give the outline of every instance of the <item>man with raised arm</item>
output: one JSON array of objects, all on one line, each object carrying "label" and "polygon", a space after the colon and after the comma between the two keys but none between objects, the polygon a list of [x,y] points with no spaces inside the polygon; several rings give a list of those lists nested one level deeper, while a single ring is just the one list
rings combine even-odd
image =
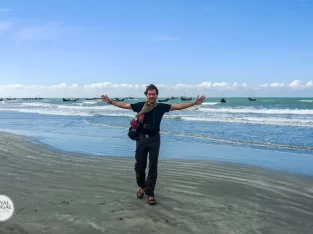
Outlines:
[{"label": "man with raised arm", "polygon": [[[155,85],[151,84],[146,87],[146,89],[144,93],[147,101],[130,104],[122,102],[113,101],[106,95],[101,96],[104,102],[120,108],[132,110],[137,113],[136,117],[138,121],[139,125],[138,131],[139,133],[136,143],[135,165],[136,179],[137,184],[140,188],[137,194],[137,198],[143,198],[144,192],[148,197],[148,203],[152,205],[156,204],[154,193],[157,177],[158,160],[160,145],[160,126],[162,118],[165,113],[170,111],[186,109],[192,106],[201,104],[205,100],[206,96],[197,97],[195,101],[187,103],[175,104],[157,103],[158,89]],[[149,154],[149,167],[147,179],[146,178],[145,169],[146,171],[148,152]]]}]

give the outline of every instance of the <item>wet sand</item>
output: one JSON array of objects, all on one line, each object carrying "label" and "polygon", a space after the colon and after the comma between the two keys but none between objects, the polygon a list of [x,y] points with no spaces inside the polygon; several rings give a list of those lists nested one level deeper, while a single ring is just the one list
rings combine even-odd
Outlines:
[{"label": "wet sand", "polygon": [[135,182],[134,157],[99,157],[58,151],[32,142],[28,138],[7,133],[0,133],[0,193],[9,196],[14,202],[15,212],[11,219],[5,222],[0,222],[0,233],[53,233],[57,234],[66,233],[214,233],[277,233],[311,233],[313,229],[313,177],[293,174],[261,168],[222,162],[163,159],[159,159],[159,174],[155,193],[157,202],[155,206],[148,206],[146,195],[142,201],[136,198],[137,187]]}]

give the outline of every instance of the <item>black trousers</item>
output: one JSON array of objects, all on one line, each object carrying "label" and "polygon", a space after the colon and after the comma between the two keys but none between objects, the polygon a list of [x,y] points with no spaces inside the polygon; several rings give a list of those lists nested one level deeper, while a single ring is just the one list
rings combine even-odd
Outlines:
[{"label": "black trousers", "polygon": [[[154,191],[156,183],[158,172],[157,173],[158,165],[158,161],[160,145],[160,134],[155,134],[157,135],[147,137],[147,135],[140,134],[136,142],[136,152],[135,157],[136,161],[134,169],[135,168],[137,185],[140,187],[145,188],[145,193],[149,196],[154,196]],[[147,179],[146,178],[146,173],[145,173],[147,165],[148,153],[149,155],[149,167]]]}]

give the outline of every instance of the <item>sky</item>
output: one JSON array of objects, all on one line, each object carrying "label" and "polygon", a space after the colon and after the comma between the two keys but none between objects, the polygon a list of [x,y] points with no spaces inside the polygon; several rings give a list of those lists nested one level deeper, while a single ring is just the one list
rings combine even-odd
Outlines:
[{"label": "sky", "polygon": [[88,1],[70,0],[66,1],[54,0],[47,1],[37,0],[0,0],[0,97],[30,97],[39,95],[43,97],[96,96],[103,94],[119,96],[143,96],[144,87],[152,82],[160,88],[160,96],[184,95],[189,96],[201,95],[212,96],[313,96],[313,0],[252,0],[162,1],[111,1],[92,0]]}]

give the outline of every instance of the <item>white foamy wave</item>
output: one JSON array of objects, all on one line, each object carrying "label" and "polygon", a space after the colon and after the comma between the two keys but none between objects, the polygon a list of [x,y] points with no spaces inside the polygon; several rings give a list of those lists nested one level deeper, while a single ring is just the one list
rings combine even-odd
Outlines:
[{"label": "white foamy wave", "polygon": [[29,110],[24,110],[19,112],[32,113],[34,113],[50,115],[55,115],[72,116],[93,116],[93,114],[86,112],[64,112],[55,110],[39,109],[33,109],[35,110],[27,109]]},{"label": "white foamy wave", "polygon": [[298,100],[301,102],[309,102],[309,103],[313,102],[313,100]]},{"label": "white foamy wave", "polygon": [[214,117],[197,117],[186,116],[182,117],[179,117],[183,120],[193,121],[212,122],[222,122],[235,123],[256,124],[276,125],[287,126],[308,127],[313,127],[313,120],[293,119],[273,118],[263,118],[253,117],[255,118],[250,117],[246,117],[242,118],[235,117],[220,117],[222,116]]},{"label": "white foamy wave", "polygon": [[33,113],[49,115],[54,115],[73,116],[94,116],[94,114],[88,112],[78,111],[62,111],[55,109],[32,109],[8,108],[0,108],[1,111],[13,111],[25,113]]},{"label": "white foamy wave", "polygon": [[83,101],[83,104],[93,105],[99,103],[96,101]]},{"label": "white foamy wave", "polygon": [[119,108],[111,105],[97,106],[74,106],[72,105],[68,106],[62,105],[58,105],[57,108],[60,109],[68,109],[85,110],[116,110],[121,108]]},{"label": "white foamy wave", "polygon": [[26,107],[53,107],[53,104],[41,103],[33,102],[35,103],[21,103],[21,106]]},{"label": "white foamy wave", "polygon": [[305,109],[293,109],[295,110],[287,109],[262,109],[242,108],[244,109],[236,108],[200,108],[195,110],[196,111],[207,112],[216,113],[238,113],[265,114],[284,114],[303,115],[313,115],[313,110]]},{"label": "white foamy wave", "polygon": [[114,112],[110,111],[109,113],[107,112],[103,112],[103,109],[95,108],[95,110],[92,109],[94,108],[88,108],[82,107],[80,108],[60,108],[62,109],[54,108],[0,108],[1,111],[14,111],[24,113],[34,113],[50,115],[77,116],[105,116],[118,117],[122,117],[135,118],[135,113],[134,113],[119,109],[114,109],[114,111],[118,111],[119,112]]},{"label": "white foamy wave", "polygon": [[[161,134],[168,134],[178,136],[188,137],[201,139],[214,141],[225,142],[243,145],[250,145],[261,146],[279,148],[299,149],[312,151],[313,147],[307,146],[287,145],[270,143],[266,142],[259,142],[243,141],[232,139],[226,139],[215,137],[201,135],[193,134],[186,133],[188,134],[186,134],[178,132],[166,131],[161,131]],[[118,128],[128,129],[128,127],[126,127],[115,125],[100,123],[94,123],[85,119],[84,118],[84,123],[91,125],[103,127]]]},{"label": "white foamy wave", "polygon": [[216,105],[220,103],[221,102],[203,102],[202,105]]}]

